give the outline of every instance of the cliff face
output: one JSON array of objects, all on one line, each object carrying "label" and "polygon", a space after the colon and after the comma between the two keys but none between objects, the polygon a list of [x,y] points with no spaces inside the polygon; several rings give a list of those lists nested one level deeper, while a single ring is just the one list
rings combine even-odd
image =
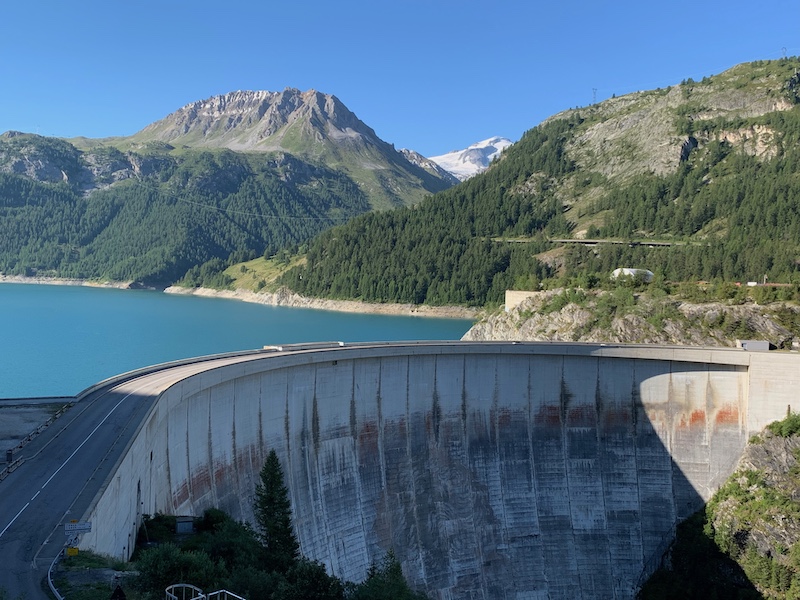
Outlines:
[{"label": "cliff face", "polygon": [[800,314],[800,307],[783,304],[758,305],[753,302],[736,305],[719,302],[691,303],[668,297],[658,299],[629,292],[583,292],[579,290],[555,290],[536,293],[508,311],[502,311],[488,316],[477,323],[463,336],[463,340],[534,341],[571,341],[613,343],[644,343],[666,345],[712,346],[734,347],[737,339],[765,339],[778,348],[790,347],[797,333],[785,325],[785,315]]},{"label": "cliff face", "polygon": [[694,139],[695,148],[716,140],[739,144],[748,152],[762,156],[772,151],[779,142],[768,127],[746,127],[710,133],[701,125],[717,119],[737,120],[790,110],[794,104],[792,95],[775,93],[786,85],[785,74],[777,72],[775,65],[748,63],[734,67],[700,82],[686,80],[679,85],[628,94],[583,108],[570,110],[554,115],[551,119],[579,116],[585,124],[580,134],[569,144],[569,155],[585,170],[598,172],[609,178],[623,177],[644,173],[664,174],[675,171],[682,157],[682,148],[688,139]]}]

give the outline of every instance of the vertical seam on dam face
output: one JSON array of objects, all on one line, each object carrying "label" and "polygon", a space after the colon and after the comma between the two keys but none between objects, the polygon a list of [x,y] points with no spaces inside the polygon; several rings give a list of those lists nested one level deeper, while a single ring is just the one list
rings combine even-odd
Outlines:
[{"label": "vertical seam on dam face", "polygon": [[143,481],[141,513],[197,514],[218,505],[237,519],[252,519],[252,495],[265,454],[274,447],[283,463],[302,552],[345,579],[360,581],[371,563],[394,549],[411,584],[442,600],[513,598],[633,598],[639,585],[654,570],[671,539],[678,519],[698,509],[731,469],[749,437],[751,423],[782,417],[797,388],[795,370],[766,381],[774,373],[761,364],[755,383],[741,354],[721,353],[726,362],[685,351],[651,359],[584,346],[534,346],[453,344],[451,350],[416,348],[310,354],[231,366],[184,380],[162,395],[111,484],[96,503],[95,514],[116,516],[91,536],[98,552],[124,555],[129,517],[116,513],[133,505],[122,497],[137,498],[136,482]]},{"label": "vertical seam on dam face", "polygon": [[[410,405],[412,401],[410,386],[411,369],[410,360],[407,356],[404,364],[405,375],[404,398],[405,413],[403,417],[406,425],[404,430],[405,436],[405,460],[410,469],[409,483],[412,499],[417,497],[416,457],[412,445],[413,440],[410,432],[412,421]],[[438,373],[438,357],[434,357],[433,394],[431,401],[430,424],[431,428],[435,430],[437,426],[436,419],[436,385]],[[418,542],[422,539],[422,528],[420,523],[419,506],[418,502],[412,502],[412,508],[414,540]],[[422,576],[425,577],[426,568],[424,556],[419,556],[419,566]],[[426,457],[427,449],[423,447],[421,453]],[[437,434],[434,430],[434,438]]]},{"label": "vertical seam on dam face", "polygon": [[[603,548],[597,555],[604,554],[608,565],[607,576],[608,581],[601,585],[601,589],[614,588],[614,568],[611,553],[611,546],[609,536],[609,511],[607,503],[606,481],[603,475],[606,471],[602,454],[603,442],[601,438],[601,432],[604,426],[602,421],[603,407],[603,398],[600,390],[601,374],[599,358],[594,358],[594,367],[597,374],[594,387],[593,418],[595,426],[594,430],[595,456],[595,467],[600,467],[597,479],[600,493],[600,499],[602,507],[603,524],[602,537]],[[612,436],[606,431],[606,435]]]},{"label": "vertical seam on dam face", "polygon": [[[632,439],[636,440],[639,418],[639,412],[642,400],[640,391],[637,382],[640,378],[637,369],[637,365],[636,361],[630,361],[632,370],[630,400],[630,414],[632,415],[630,431]],[[633,531],[635,532],[638,552],[634,558],[638,559],[642,565],[642,571],[646,570],[646,558],[644,554],[644,540],[642,527],[641,510],[631,511],[635,521],[632,527]],[[639,476],[641,470],[637,468],[633,470],[636,484],[635,489],[630,491],[636,493],[636,506],[641,506],[641,493],[642,483]],[[640,464],[638,460],[638,444],[634,440],[633,444],[633,458],[637,465]],[[636,583],[638,584],[641,577],[641,573]]]},{"label": "vertical seam on dam face", "polygon": [[[236,406],[236,402],[232,402],[232,414],[230,434],[231,452],[232,450],[232,460],[235,467],[233,470],[233,482],[235,490],[242,490],[240,474],[243,474],[243,460],[239,460],[239,454],[237,451],[237,434],[236,421],[237,415]],[[244,507],[243,498],[241,494],[235,493],[234,497],[238,505],[238,514],[248,514]],[[238,384],[238,380],[234,380],[234,389]]]}]

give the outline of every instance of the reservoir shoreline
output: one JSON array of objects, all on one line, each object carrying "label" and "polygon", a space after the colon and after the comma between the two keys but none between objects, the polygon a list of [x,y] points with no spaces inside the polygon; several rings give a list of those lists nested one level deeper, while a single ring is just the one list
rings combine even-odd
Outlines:
[{"label": "reservoir shoreline", "polygon": [[[305,297],[294,293],[284,287],[276,292],[255,292],[243,289],[229,290],[219,290],[207,288],[188,288],[176,286],[170,286],[163,290],[163,293],[239,300],[246,302],[267,305],[351,313],[463,319],[477,319],[484,310],[460,306],[435,306],[387,303],[371,303],[353,300],[335,300]],[[0,283],[12,283],[46,285],[81,286],[104,288],[133,289],[132,282],[103,282],[78,279],[14,276],[0,274]]]}]

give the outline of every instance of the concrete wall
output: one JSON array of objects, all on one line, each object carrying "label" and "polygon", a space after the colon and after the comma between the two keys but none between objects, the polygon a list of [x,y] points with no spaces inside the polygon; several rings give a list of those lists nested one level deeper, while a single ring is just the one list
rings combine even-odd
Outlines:
[{"label": "concrete wall", "polygon": [[459,343],[285,353],[211,371],[185,379],[164,393],[144,423],[125,458],[86,518],[97,525],[81,544],[103,553],[127,557],[141,513],[197,514],[214,505],[239,518],[252,519],[252,495],[266,454],[275,447],[283,463],[302,551],[345,579],[362,580],[370,563],[394,548],[411,583],[439,598],[628,598],[655,568],[671,540],[676,523],[698,509],[731,472],[750,435],[798,404],[800,356],[725,350],[619,347],[573,344]]}]

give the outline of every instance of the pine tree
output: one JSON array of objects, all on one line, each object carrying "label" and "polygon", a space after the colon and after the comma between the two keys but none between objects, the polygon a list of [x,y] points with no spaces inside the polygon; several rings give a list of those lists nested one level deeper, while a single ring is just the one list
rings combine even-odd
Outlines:
[{"label": "pine tree", "polygon": [[266,564],[268,568],[284,572],[296,563],[299,557],[299,545],[293,530],[291,508],[287,489],[284,484],[283,472],[275,450],[271,450],[260,472],[260,482],[256,488],[254,511],[260,540],[265,552]]},{"label": "pine tree", "polygon": [[393,600],[424,600],[428,597],[424,593],[413,591],[403,576],[401,564],[392,550],[389,551],[378,566],[374,562],[368,570],[367,577],[364,582],[353,587],[350,596],[354,600],[383,600],[389,598]]}]

